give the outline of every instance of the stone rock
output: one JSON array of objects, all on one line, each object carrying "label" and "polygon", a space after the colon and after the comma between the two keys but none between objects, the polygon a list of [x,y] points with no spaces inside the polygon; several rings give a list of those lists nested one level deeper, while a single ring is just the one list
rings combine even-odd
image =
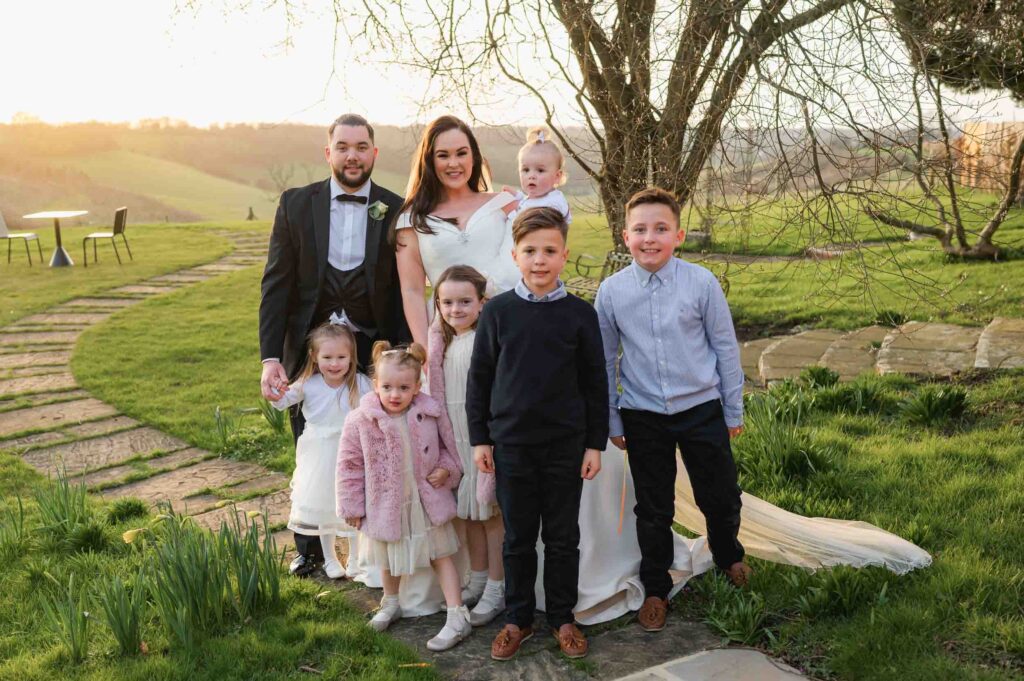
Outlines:
[{"label": "stone rock", "polygon": [[215,488],[251,479],[263,473],[265,469],[255,464],[224,459],[211,459],[120,486],[108,488],[101,492],[102,496],[109,499],[127,496],[133,496],[154,502],[169,501],[177,508],[183,500],[207,488]]},{"label": "stone rock", "polygon": [[64,351],[48,351],[44,352],[12,353],[4,355],[0,355],[0,369],[19,368],[41,366],[67,365],[70,360],[71,353]]},{"label": "stone rock", "polygon": [[997,317],[983,330],[978,340],[976,357],[974,367],[979,368],[1006,369],[1020,368],[1024,367],[1024,319],[1001,318]]},{"label": "stone rock", "polygon": [[821,364],[840,374],[840,380],[850,380],[865,372],[874,370],[877,348],[889,332],[890,328],[874,325],[851,332],[840,337],[831,344],[821,358]]},{"label": "stone rock", "polygon": [[43,449],[33,450],[23,457],[26,463],[45,473],[53,474],[63,466],[69,475],[95,470],[123,463],[130,459],[160,451],[175,451],[186,447],[186,443],[152,428],[145,427],[118,433],[72,442]]},{"label": "stone rock", "polygon": [[754,649],[726,648],[715,650],[708,650],[624,677],[620,681],[644,681],[651,679],[662,681],[793,681],[806,677],[797,670],[783,663],[773,659]]},{"label": "stone rock", "polygon": [[49,392],[75,388],[77,385],[72,374],[65,372],[59,373],[47,374],[0,380],[0,395],[15,395],[23,393]]},{"label": "stone rock", "polygon": [[791,336],[782,337],[764,349],[758,363],[758,369],[762,381],[768,383],[798,376],[804,367],[821,363],[821,358],[830,345],[842,336],[842,332],[826,329],[816,329],[802,332]]},{"label": "stone rock", "polygon": [[74,331],[34,331],[36,332],[12,333],[0,333],[0,346],[44,345],[69,344],[76,342],[80,332]]},{"label": "stone rock", "polygon": [[974,367],[977,343],[982,329],[947,324],[911,321],[890,332],[883,341],[876,360],[876,369],[880,374],[897,373],[925,375],[950,376]]},{"label": "stone rock", "polygon": [[756,386],[761,387],[764,385],[759,372],[758,365],[761,355],[764,349],[776,342],[779,338],[777,337],[751,340],[740,344],[740,349],[741,363],[746,381]]},{"label": "stone rock", "polygon": [[82,422],[117,415],[116,409],[98,400],[89,398],[8,411],[0,414],[0,437],[29,430],[44,429],[48,430]]},{"label": "stone rock", "polygon": [[210,452],[196,448],[188,448],[182,450],[145,460],[104,469],[79,476],[89,488],[105,487],[113,483],[124,481],[130,477],[142,473],[155,473],[171,470],[216,456]]}]

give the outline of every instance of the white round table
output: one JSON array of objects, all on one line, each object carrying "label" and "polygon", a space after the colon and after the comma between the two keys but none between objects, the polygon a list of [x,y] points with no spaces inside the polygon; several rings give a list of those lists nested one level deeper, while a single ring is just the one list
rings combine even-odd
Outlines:
[{"label": "white round table", "polygon": [[69,211],[47,211],[34,213],[21,216],[25,219],[52,219],[54,223],[56,246],[48,266],[53,267],[73,266],[73,262],[68,254],[62,245],[60,229],[60,219],[65,218],[79,217],[88,213],[88,211],[80,210],[73,210]]}]

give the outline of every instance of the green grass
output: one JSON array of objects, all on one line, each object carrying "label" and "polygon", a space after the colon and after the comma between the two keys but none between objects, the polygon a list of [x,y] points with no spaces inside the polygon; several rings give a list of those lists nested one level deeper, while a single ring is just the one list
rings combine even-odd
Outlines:
[{"label": "green grass", "polygon": [[[438,678],[432,669],[399,667],[418,662],[415,652],[389,637],[370,631],[362,614],[349,604],[342,591],[321,592],[323,588],[314,581],[282,579],[281,605],[270,613],[242,622],[234,622],[201,638],[197,652],[191,657],[180,650],[150,607],[145,610],[141,631],[147,654],[120,658],[116,641],[104,619],[96,591],[101,580],[132,579],[150,555],[118,539],[124,531],[153,523],[152,516],[102,525],[112,540],[103,551],[78,553],[55,547],[40,527],[41,519],[31,491],[38,486],[52,486],[12,454],[0,452],[0,511],[13,508],[17,514],[17,497],[23,498],[28,539],[23,548],[0,564],[0,679],[48,681],[54,679],[163,681],[200,679],[245,681],[259,679],[315,678],[299,669],[307,666],[323,672],[323,678],[405,680]],[[76,588],[83,587],[90,617],[87,656],[81,664],[74,664],[42,614],[44,601],[58,588],[48,575],[65,585],[72,574]],[[100,510],[98,501],[89,505]]]},{"label": "green grass", "polygon": [[[100,264],[91,266],[82,268],[81,244],[83,236],[98,229],[62,226],[62,243],[75,263],[74,267],[50,268],[38,262],[38,253],[32,243],[33,263],[30,267],[19,242],[14,243],[11,264],[0,262],[0,326],[79,296],[95,295],[105,290],[214,260],[231,251],[230,244],[225,238],[199,227],[152,225],[134,225],[130,223],[126,232],[135,260],[129,260],[121,245],[123,264],[118,265],[109,242],[100,242]],[[35,230],[39,235],[45,260],[48,264],[55,242],[52,223],[40,222]]]}]

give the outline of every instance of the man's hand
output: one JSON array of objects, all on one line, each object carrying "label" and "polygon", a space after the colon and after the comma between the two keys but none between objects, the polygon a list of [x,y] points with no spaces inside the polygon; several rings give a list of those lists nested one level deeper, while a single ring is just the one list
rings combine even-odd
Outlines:
[{"label": "man's hand", "polygon": [[287,375],[281,363],[273,360],[269,360],[263,364],[263,369],[261,379],[261,393],[266,400],[273,402],[280,400],[287,390],[288,384],[288,380]]},{"label": "man's hand", "polygon": [[740,425],[735,427],[729,427],[728,431],[730,439],[736,438],[743,433],[744,429],[744,425]]},{"label": "man's hand", "polygon": [[625,437],[620,435],[621,436],[614,436],[610,437],[611,442],[620,449],[627,450]]},{"label": "man's hand", "polygon": [[429,483],[435,488],[439,488],[444,485],[451,473],[446,469],[442,467],[438,467],[433,470],[426,478]]},{"label": "man's hand", "polygon": [[474,462],[480,472],[494,474],[493,446],[489,445],[477,445],[473,447],[473,456]]},{"label": "man's hand", "polygon": [[584,455],[581,471],[581,477],[586,480],[593,480],[601,468],[601,451],[597,449],[586,449]]},{"label": "man's hand", "polygon": [[361,529],[362,517],[347,517],[343,519],[349,526],[357,530]]}]

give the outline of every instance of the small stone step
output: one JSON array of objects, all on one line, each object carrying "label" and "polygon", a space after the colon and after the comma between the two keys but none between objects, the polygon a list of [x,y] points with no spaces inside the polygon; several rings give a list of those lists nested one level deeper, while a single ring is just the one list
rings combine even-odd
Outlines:
[{"label": "small stone step", "polygon": [[178,287],[166,286],[158,286],[142,284],[124,286],[111,290],[112,293],[135,295],[156,295],[174,291]]},{"label": "small stone step", "polygon": [[23,453],[30,449],[61,443],[78,439],[111,433],[140,426],[139,422],[125,416],[117,416],[112,418],[88,422],[59,429],[12,439],[0,440],[0,449],[11,449]]},{"label": "small stone step", "polygon": [[188,448],[153,458],[103,469],[79,476],[88,488],[105,487],[118,483],[127,483],[129,479],[141,474],[154,474],[171,470],[207,459],[217,457],[213,453],[196,448]]},{"label": "small stone step", "polygon": [[172,274],[164,275],[152,278],[150,281],[155,282],[167,283],[186,284],[198,283],[213,278],[209,275],[197,274],[191,274],[183,272]]},{"label": "small stone step", "polygon": [[69,313],[51,313],[53,312],[32,315],[18,320],[18,324],[27,325],[33,324],[42,325],[89,325],[101,322],[107,319],[110,315],[106,313],[87,313],[83,312]]},{"label": "small stone step", "polygon": [[15,353],[0,355],[0,369],[10,369],[24,367],[67,365],[70,360],[71,352],[59,351],[55,352],[51,351],[49,352],[23,353]]},{"label": "small stone step", "polygon": [[0,380],[0,395],[8,396],[28,393],[49,392],[73,388],[77,387],[73,375],[67,372],[23,377]]},{"label": "small stone step", "polygon": [[219,529],[222,522],[230,522],[233,506],[240,513],[267,510],[270,526],[281,525],[287,522],[290,509],[290,493],[287,489],[271,494],[232,504],[196,515],[194,518],[199,525],[214,530]]},{"label": "small stone step", "polygon": [[821,364],[838,373],[842,381],[852,380],[863,373],[873,371],[877,354],[877,349],[891,329],[887,327],[873,325],[849,333],[844,335],[832,343],[821,358]]},{"label": "small stone step", "polygon": [[0,367],[0,380],[34,376],[58,374],[59,373],[67,372],[71,369],[66,365],[46,366],[48,365],[20,367],[4,369]]},{"label": "small stone step", "polygon": [[49,431],[17,438],[0,440],[0,450],[9,450],[21,453],[31,448],[62,442],[68,439],[66,434],[62,431]]},{"label": "small stone step", "polygon": [[117,410],[108,404],[92,398],[87,398],[8,411],[0,413],[0,437],[30,430],[50,430],[83,422],[117,415]]},{"label": "small stone step", "polygon": [[755,386],[759,387],[763,387],[763,383],[759,372],[758,365],[763,350],[780,339],[777,337],[770,338],[756,339],[740,344],[740,349],[741,363],[746,381]]},{"label": "small stone step", "polygon": [[39,393],[7,398],[0,397],[0,413],[27,408],[33,406],[82,399],[91,396],[85,391],[80,389],[78,390],[62,391],[47,393]]},{"label": "small stone step", "polygon": [[726,649],[707,650],[621,677],[619,681],[792,681],[808,678],[796,669],[777,660],[772,659],[758,650],[738,648],[724,648]]},{"label": "small stone step", "polygon": [[134,496],[152,502],[169,501],[178,511],[183,503],[187,506],[189,497],[209,488],[215,488],[249,480],[258,476],[265,472],[264,468],[255,464],[227,459],[212,459],[189,466],[158,474],[146,479],[120,486],[106,489],[100,493],[105,498],[109,499],[127,496]]},{"label": "small stone step", "polygon": [[290,477],[281,473],[272,471],[268,472],[264,470],[264,473],[260,476],[239,484],[229,487],[226,491],[233,496],[242,495],[258,491],[269,492],[275,492],[287,488],[290,481]]},{"label": "small stone step", "polygon": [[248,265],[234,264],[210,264],[193,268],[193,272],[222,273],[228,273],[238,271],[249,267]]},{"label": "small stone step", "polygon": [[69,331],[80,332],[88,328],[87,325],[44,325],[16,323],[3,328],[5,332],[24,334],[29,333],[57,331]]},{"label": "small stone step", "polygon": [[762,381],[766,384],[788,378],[796,378],[806,366],[820,364],[822,356],[831,344],[843,335],[842,332],[826,329],[815,329],[784,337],[767,346],[762,353],[757,367]]},{"label": "small stone step", "polygon": [[135,300],[124,298],[87,298],[71,299],[55,309],[70,308],[123,308],[135,304]]},{"label": "small stone step", "polygon": [[0,333],[0,346],[7,346],[11,347],[35,345],[72,344],[76,342],[80,332],[70,331],[39,331],[37,332],[13,333]]},{"label": "small stone step", "polygon": [[1024,319],[1002,318],[997,317],[983,330],[979,338],[974,367],[979,368],[1006,369],[1024,368]]},{"label": "small stone step", "polygon": [[911,321],[890,332],[883,341],[876,362],[876,369],[879,374],[897,373],[923,375],[933,375],[947,377],[974,367],[977,343],[982,329],[949,324]]},{"label": "small stone step", "polygon": [[82,440],[31,451],[22,458],[28,464],[46,474],[53,474],[63,466],[70,476],[87,471],[96,470],[123,463],[130,459],[160,451],[170,452],[185,448],[186,443],[152,428],[145,427],[109,435]]},{"label": "small stone step", "polygon": [[112,418],[89,422],[78,425],[75,425],[62,429],[66,432],[76,437],[94,437],[98,435],[106,434],[137,427],[141,425],[141,423],[127,416],[121,415]]}]

